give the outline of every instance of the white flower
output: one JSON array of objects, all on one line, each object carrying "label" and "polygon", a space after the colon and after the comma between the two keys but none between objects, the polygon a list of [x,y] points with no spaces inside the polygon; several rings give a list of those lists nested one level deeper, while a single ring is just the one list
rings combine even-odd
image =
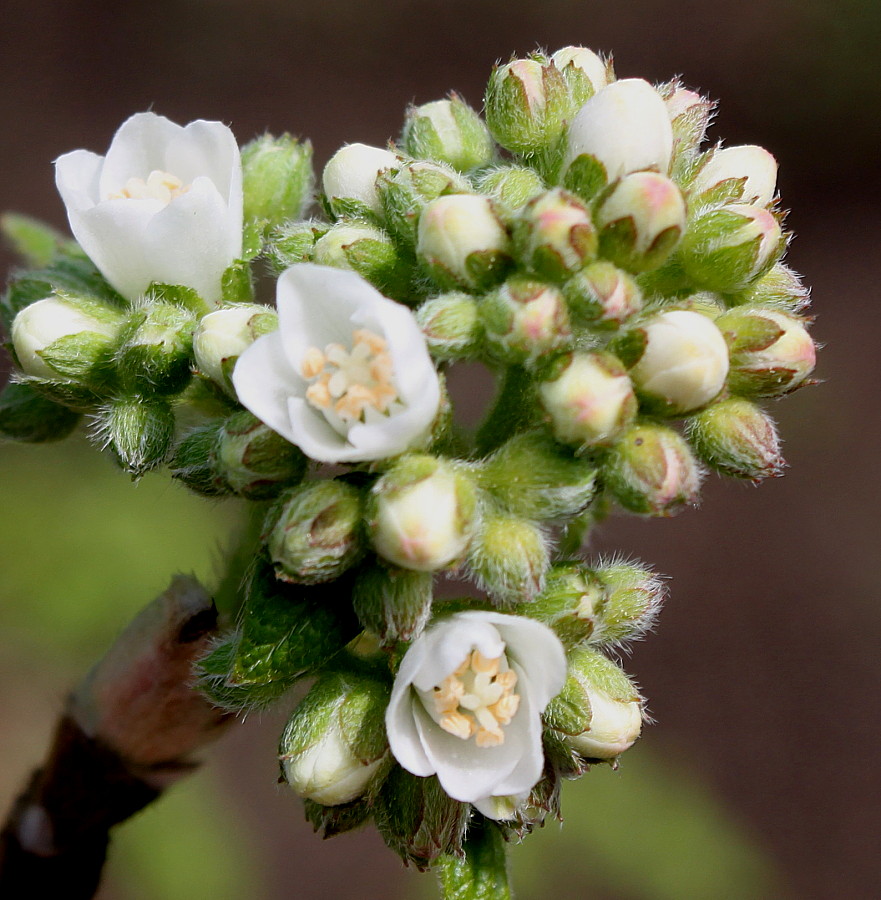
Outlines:
[{"label": "white flower", "polygon": [[153,282],[182,285],[195,289],[209,305],[220,301],[223,270],[241,255],[243,202],[240,152],[231,130],[221,123],[198,120],[183,127],[153,113],[139,113],[128,119],[118,130],[105,157],[80,149],[66,154],[56,160],[56,184],[67,209],[71,229],[77,241],[111,285],[128,299],[136,299]]},{"label": "white flower", "polygon": [[543,762],[541,713],[563,686],[567,669],[563,646],[550,629],[535,620],[492,612],[470,611],[458,613],[436,623],[413,642],[400,664],[385,717],[391,752],[404,768],[420,777],[436,774],[446,794],[459,801],[473,803],[484,815],[498,815],[498,798],[515,796],[522,800],[541,777]]},{"label": "white flower", "polygon": [[402,453],[426,434],[436,415],[440,400],[440,384],[423,335],[412,313],[404,306],[386,298],[354,272],[305,263],[288,268],[279,278],[277,292],[279,330],[263,336],[241,354],[232,378],[239,401],[262,421],[314,459],[329,463],[380,459]]}]

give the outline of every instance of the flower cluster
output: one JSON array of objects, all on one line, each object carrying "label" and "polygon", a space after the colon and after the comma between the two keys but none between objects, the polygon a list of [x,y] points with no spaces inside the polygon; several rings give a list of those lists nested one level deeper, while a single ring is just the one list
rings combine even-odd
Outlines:
[{"label": "flower cluster", "polygon": [[[759,146],[703,146],[713,104],[680,84],[616,78],[610,62],[580,46],[497,65],[488,81],[484,118],[456,95],[408,109],[399,140],[384,148],[348,143],[313,177],[309,143],[265,135],[240,150],[227,127],[201,120],[182,128],[150,112],[131,117],[118,131],[105,158],[80,149],[57,160],[57,182],[78,247],[45,232],[18,241],[39,268],[14,279],[0,307],[20,372],[0,399],[0,431],[34,442],[64,437],[88,413],[97,439],[134,478],[166,462],[175,478],[196,492],[268,503],[260,543],[245,579],[238,624],[202,663],[200,685],[218,706],[234,711],[266,706],[306,675],[317,679],[286,727],[279,751],[283,777],[306,801],[307,816],[328,835],[373,819],[391,848],[421,867],[460,853],[466,826],[486,818],[521,836],[559,807],[559,781],[619,756],[640,736],[644,698],[608,651],[644,634],[654,623],[664,591],[658,578],[637,562],[580,557],[589,530],[610,507],[661,518],[696,503],[704,468],[757,483],[783,467],[775,425],[761,404],[807,383],[816,359],[801,281],[781,260],[787,239],[776,194],[776,160]],[[497,399],[473,435],[456,425],[443,370],[460,361],[480,361],[498,377]],[[435,599],[434,579],[449,572],[472,579],[481,599]],[[275,296],[256,303],[252,274],[260,264],[275,277]],[[317,181],[321,213],[307,217]]]}]

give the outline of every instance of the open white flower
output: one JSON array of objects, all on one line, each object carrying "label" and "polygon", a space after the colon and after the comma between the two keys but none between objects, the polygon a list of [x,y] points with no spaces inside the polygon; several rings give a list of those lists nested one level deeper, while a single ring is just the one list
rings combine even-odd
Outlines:
[{"label": "open white flower", "polygon": [[233,373],[233,382],[239,401],[266,424],[316,460],[329,463],[373,460],[401,454],[426,434],[436,416],[440,400],[440,384],[423,335],[412,313],[404,306],[385,297],[354,272],[304,263],[288,268],[279,278],[277,290],[278,330],[261,337],[241,355]]},{"label": "open white flower", "polygon": [[444,790],[455,800],[472,803],[487,816],[499,818],[499,798],[516,797],[523,800],[542,775],[543,762],[541,713],[565,683],[567,663],[561,642],[547,626],[529,618],[482,611],[466,611],[441,620],[415,640],[402,660],[385,717],[390,747],[397,761],[411,773],[423,777],[436,774]]},{"label": "open white flower", "polygon": [[153,282],[183,285],[194,289],[211,305],[220,300],[222,272],[241,254],[243,205],[241,164],[238,145],[230,129],[221,123],[199,120],[182,127],[155,113],[138,113],[127,120],[116,132],[106,157],[81,149],[62,155],[56,162],[56,184],[67,209],[71,229],[77,241],[111,285],[127,299],[135,299]]}]

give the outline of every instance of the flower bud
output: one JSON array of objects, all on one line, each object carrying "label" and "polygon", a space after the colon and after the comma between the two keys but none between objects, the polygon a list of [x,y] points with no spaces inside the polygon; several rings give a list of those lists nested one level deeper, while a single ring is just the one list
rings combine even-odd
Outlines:
[{"label": "flower bud", "polygon": [[543,589],[546,572],[550,562],[547,541],[541,529],[535,524],[523,518],[496,510],[486,509],[469,548],[468,563],[473,577],[497,604],[511,604],[529,601]]},{"label": "flower bud", "polygon": [[597,92],[608,84],[612,66],[588,48],[577,46],[567,46],[553,53],[550,60],[562,74],[569,88],[575,108],[579,108]]},{"label": "flower bud", "polygon": [[717,324],[727,342],[731,356],[731,370],[728,381],[730,390],[734,393],[752,397],[773,397],[786,393],[801,385],[813,370],[816,362],[815,346],[805,327],[803,319],[781,310],[755,307],[737,307],[718,318]]},{"label": "flower bud", "polygon": [[81,418],[81,414],[55,402],[37,392],[31,384],[8,382],[0,395],[0,439],[8,439],[34,443],[44,443],[60,440],[66,437],[75,429]]},{"label": "flower bud", "polygon": [[283,487],[299,482],[305,473],[307,461],[304,454],[248,411],[242,410],[225,419],[219,433],[216,448],[216,461],[218,473],[233,493],[251,500],[262,500],[276,496]]},{"label": "flower bud", "polygon": [[314,183],[314,174],[312,166],[312,147],[309,141],[301,143],[287,133],[277,138],[266,134],[251,141],[242,148],[241,155],[243,169],[244,219],[268,225],[276,225],[285,221],[299,218],[309,204]]},{"label": "flower bud", "polygon": [[606,260],[599,260],[590,264],[572,277],[563,285],[563,293],[573,318],[596,327],[616,328],[641,309],[643,300],[641,291],[633,277]]},{"label": "flower bud", "polygon": [[604,185],[633,172],[649,169],[666,175],[670,165],[673,139],[671,125],[664,101],[649,83],[640,79],[625,79],[608,85],[586,102],[575,116],[569,128],[564,165],[566,186],[585,199],[591,199]]},{"label": "flower bud", "polygon": [[182,483],[195,492],[207,496],[220,496],[230,493],[230,488],[218,471],[216,450],[223,421],[215,421],[208,425],[195,428],[186,434],[176,445],[168,465],[173,478]]},{"label": "flower bud", "polygon": [[382,214],[376,186],[377,177],[380,173],[400,165],[400,159],[391,151],[358,143],[345,145],[332,156],[323,171],[322,184],[329,208],[335,217],[356,217],[374,219]]},{"label": "flower bud", "polygon": [[659,613],[665,594],[663,582],[652,570],[640,564],[618,558],[603,562],[594,569],[595,576],[602,586],[602,598],[595,606],[596,626],[589,642],[610,646],[638,638],[652,628]]},{"label": "flower bud", "polygon": [[364,795],[381,776],[389,757],[383,716],[390,696],[389,686],[380,680],[356,673],[340,672],[321,677],[295,709],[284,730],[279,747],[279,758],[284,779],[298,795],[326,806],[333,806],[351,802]]},{"label": "flower bud", "polygon": [[541,404],[550,417],[554,436],[561,442],[578,447],[601,446],[610,442],[633,420],[637,410],[637,402],[630,379],[622,363],[610,353],[602,352],[589,353],[577,352],[565,356],[553,367],[554,376],[540,383],[538,393]]},{"label": "flower bud", "polygon": [[757,482],[765,478],[782,474],[784,463],[774,422],[761,408],[747,400],[734,397],[717,403],[688,420],[688,437],[698,456],[712,468],[724,474]]},{"label": "flower bud", "polygon": [[364,549],[362,533],[362,497],[357,489],[339,480],[323,480],[302,485],[283,495],[270,514],[267,524],[266,542],[278,579],[307,585],[333,580],[357,561]]},{"label": "flower bud", "polygon": [[775,193],[778,167],[775,158],[764,148],[754,145],[742,145],[713,150],[707,154],[689,189],[689,195],[692,202],[701,205],[716,203],[738,203],[767,207],[773,199]]},{"label": "flower bud", "polygon": [[662,93],[671,123],[673,138],[673,155],[671,167],[671,175],[676,181],[681,181],[690,177],[699,148],[705,137],[715,104],[706,98],[674,81],[666,86]]},{"label": "flower bud", "polygon": [[514,227],[513,238],[516,254],[525,265],[540,276],[553,281],[564,281],[572,274],[580,269],[597,253],[597,238],[589,208],[573,195],[559,188],[555,188],[532,199],[521,212]]},{"label": "flower bud", "polygon": [[621,178],[601,199],[596,210],[600,254],[622,268],[638,273],[659,267],[666,260],[680,240],[686,225],[686,206],[679,188],[666,176],[651,172],[638,172]]},{"label": "flower bud", "polygon": [[410,455],[402,459],[379,480],[372,489],[369,516],[369,526],[372,543],[380,556],[403,568],[428,572],[454,565],[467,550],[473,532],[476,509],[476,492],[469,478],[445,461],[426,455]]},{"label": "flower bud", "polygon": [[291,266],[311,259],[312,249],[317,238],[328,226],[310,221],[299,222],[284,222],[269,231],[264,250],[267,259],[274,273],[279,275]]},{"label": "flower bud", "polygon": [[488,164],[495,155],[491,136],[479,114],[454,93],[447,99],[432,102],[409,108],[401,142],[408,155],[445,163],[462,172]]},{"label": "flower bud", "polygon": [[515,611],[542,622],[552,628],[568,650],[589,639],[597,626],[597,611],[604,598],[603,585],[588,567],[580,563],[557,563],[548,572],[545,588],[534,600]]},{"label": "flower bud", "polygon": [[506,442],[477,470],[478,484],[513,514],[535,520],[546,520],[572,516],[584,511],[595,495],[596,470],[594,466],[565,450],[541,432],[526,432],[517,435]]},{"label": "flower bud", "polygon": [[684,505],[695,505],[698,499],[701,476],[701,471],[684,439],[672,429],[652,424],[634,425],[624,433],[611,449],[603,467],[603,480],[615,499],[623,508],[638,514],[658,516],[675,515]]},{"label": "flower bud", "polygon": [[475,352],[483,335],[483,326],[480,320],[477,303],[472,296],[464,293],[452,292],[429,299],[420,306],[416,312],[416,318],[425,336],[430,351],[435,358],[446,360],[468,357]]},{"label": "flower bud", "polygon": [[551,703],[545,713],[545,719],[550,727],[563,734],[566,742],[582,756],[588,759],[613,760],[631,746],[640,735],[642,724],[642,699],[635,685],[617,665],[602,654],[590,648],[578,648],[569,655],[569,676],[563,690]]},{"label": "flower bud", "polygon": [[111,346],[119,331],[123,320],[118,312],[98,302],[69,297],[50,296],[24,307],[16,316],[11,326],[11,337],[16,359],[24,374],[54,380],[61,379],[92,380],[107,367]]},{"label": "flower bud", "polygon": [[711,209],[698,215],[691,221],[680,245],[678,257],[686,274],[697,287],[724,293],[730,293],[742,290],[774,264],[785,250],[786,238],[778,222],[772,213],[760,208],[743,204],[735,204],[719,209]]},{"label": "flower bud", "polygon": [[150,398],[135,396],[114,399],[107,407],[101,410],[97,418],[96,434],[102,445],[108,447],[119,465],[134,478],[138,478],[164,461],[170,448],[174,432],[175,420],[174,413],[168,401],[163,398]]},{"label": "flower bud", "polygon": [[316,264],[355,271],[387,297],[402,298],[407,296],[410,278],[410,267],[400,256],[395,245],[387,233],[371,225],[339,223],[330,228],[314,245],[312,259]]},{"label": "flower bud", "polygon": [[729,365],[728,349],[720,331],[710,319],[700,313],[684,310],[672,310],[658,314],[621,339],[623,359],[630,364],[630,376],[639,395],[653,411],[674,415],[685,413],[703,406],[718,395],[725,383]]},{"label": "flower bud", "polygon": [[570,342],[571,337],[566,306],[559,288],[521,277],[510,279],[482,299],[478,306],[487,344],[497,358],[511,364],[533,362],[558,349],[565,348]]},{"label": "flower bud", "polygon": [[257,304],[242,304],[219,309],[201,318],[193,337],[193,352],[198,372],[222,387],[230,396],[236,396],[230,379],[239,355],[259,337],[277,329],[277,314],[269,307]]},{"label": "flower bud", "polygon": [[120,340],[114,355],[117,372],[121,382],[129,389],[147,392],[174,394],[183,389],[191,376],[190,361],[193,348],[193,336],[197,323],[192,313],[175,304],[157,300],[132,314],[120,333]]},{"label": "flower bud", "polygon": [[506,165],[489,169],[480,174],[475,180],[478,190],[491,198],[503,215],[512,216],[518,211],[531,199],[545,190],[545,185],[540,175],[533,169],[526,166]]},{"label": "flower bud", "polygon": [[417,252],[432,276],[441,287],[449,289],[462,288],[480,291],[501,280],[510,263],[508,234],[497,216],[490,200],[484,196],[459,194],[440,197],[427,205],[420,218],[418,228]]},{"label": "flower bud", "polygon": [[791,313],[798,314],[809,306],[809,291],[795,272],[782,262],[778,262],[762,276],[754,281],[741,292],[726,298],[731,305],[778,306]]},{"label": "flower bud", "polygon": [[493,70],[488,83],[485,101],[486,120],[493,137],[505,148],[517,153],[528,155],[553,145],[562,134],[567,120],[574,108],[567,83],[556,66],[543,63],[536,59],[518,59]]},{"label": "flower bud", "polygon": [[473,193],[473,189],[466,178],[445,163],[417,160],[380,174],[377,180],[377,190],[389,230],[398,238],[412,248],[417,242],[419,217],[428,203],[448,194]]},{"label": "flower bud", "polygon": [[359,570],[352,594],[353,607],[362,625],[376,636],[382,646],[393,646],[400,641],[411,641],[423,631],[431,612],[432,600],[432,577],[430,573],[377,565]]}]

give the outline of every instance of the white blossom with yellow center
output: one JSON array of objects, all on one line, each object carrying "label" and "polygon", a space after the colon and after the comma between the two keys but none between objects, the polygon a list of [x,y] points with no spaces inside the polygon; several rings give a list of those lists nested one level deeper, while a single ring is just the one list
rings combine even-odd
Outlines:
[{"label": "white blossom with yellow center", "polygon": [[403,768],[420,777],[436,774],[445,792],[456,800],[473,803],[483,814],[495,818],[510,815],[499,811],[509,806],[498,799],[514,796],[525,797],[542,775],[543,763],[541,715],[549,701],[561,690],[566,676],[566,656],[560,641],[549,628],[532,619],[492,612],[466,611],[438,621],[413,642],[400,664],[385,719],[391,751]]},{"label": "white blossom with yellow center", "polygon": [[239,401],[259,418],[314,459],[324,462],[366,461],[398,455],[423,439],[433,423],[440,403],[440,383],[421,330],[409,309],[383,296],[354,272],[306,263],[288,268],[279,278],[277,290],[279,329],[258,339],[240,357],[232,377]]}]

